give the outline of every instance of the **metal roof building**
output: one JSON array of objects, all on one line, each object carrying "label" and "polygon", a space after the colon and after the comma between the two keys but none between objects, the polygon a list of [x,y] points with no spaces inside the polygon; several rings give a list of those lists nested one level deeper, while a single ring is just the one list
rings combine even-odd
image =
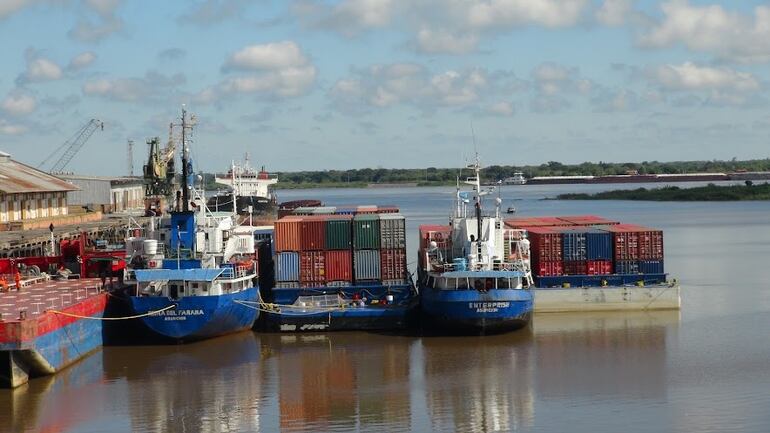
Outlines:
[{"label": "metal roof building", "polygon": [[78,190],[76,186],[49,174],[19,162],[13,160],[9,154],[0,151],[0,224],[9,223],[17,221],[43,218],[68,215],[66,193]]}]

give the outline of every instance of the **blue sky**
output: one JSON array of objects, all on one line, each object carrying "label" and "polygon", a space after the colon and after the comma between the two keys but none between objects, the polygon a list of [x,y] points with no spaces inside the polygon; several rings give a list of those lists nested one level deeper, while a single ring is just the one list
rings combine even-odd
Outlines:
[{"label": "blue sky", "polygon": [[0,63],[0,148],[19,160],[36,166],[93,116],[106,122],[66,170],[87,174],[127,174],[126,140],[135,140],[135,172],[139,172],[146,153],[145,139],[165,135],[183,103],[198,118],[192,150],[199,170],[219,171],[249,151],[252,162],[276,171],[343,168],[457,166],[473,151],[472,129],[484,164],[535,164],[553,160],[565,162],[753,158],[769,158],[770,128],[770,5],[767,1],[519,0],[297,0],[293,1],[3,0],[0,4],[0,37],[3,59]]}]

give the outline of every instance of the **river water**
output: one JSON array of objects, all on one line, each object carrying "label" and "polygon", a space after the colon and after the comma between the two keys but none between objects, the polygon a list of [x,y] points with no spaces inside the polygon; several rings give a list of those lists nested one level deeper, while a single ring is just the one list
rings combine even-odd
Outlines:
[{"label": "river water", "polygon": [[[545,185],[502,188],[503,207],[515,206],[521,215],[593,214],[664,229],[667,271],[682,283],[682,312],[593,313],[536,315],[532,330],[487,337],[423,337],[352,333],[301,335],[278,335],[247,332],[187,346],[107,347],[54,377],[36,379],[18,390],[0,390],[0,432],[111,432],[386,431],[658,432],[770,432],[770,202],[690,203],[540,200],[564,192],[589,192],[616,187],[603,185]],[[327,204],[396,204],[408,218],[410,254],[415,250],[417,224],[446,222],[453,192],[451,188],[283,191],[280,199],[320,198]]]}]

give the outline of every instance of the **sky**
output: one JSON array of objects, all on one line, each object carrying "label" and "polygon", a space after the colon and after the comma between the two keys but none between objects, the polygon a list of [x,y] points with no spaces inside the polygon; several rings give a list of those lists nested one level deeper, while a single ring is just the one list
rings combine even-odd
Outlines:
[{"label": "sky", "polygon": [[0,150],[36,167],[93,118],[105,122],[64,170],[91,175],[129,175],[128,140],[134,140],[134,174],[140,173],[147,154],[146,139],[159,135],[165,142],[169,123],[177,121],[183,104],[196,118],[191,149],[197,170],[220,171],[249,152],[252,165],[264,165],[271,171],[365,168],[459,167],[478,149],[483,165],[520,165],[550,162],[746,159],[770,158],[770,1],[628,0],[250,0],[0,0]]}]

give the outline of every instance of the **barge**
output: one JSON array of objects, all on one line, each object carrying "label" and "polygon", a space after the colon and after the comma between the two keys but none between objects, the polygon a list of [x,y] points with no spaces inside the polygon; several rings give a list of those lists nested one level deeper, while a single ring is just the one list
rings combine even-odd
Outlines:
[{"label": "barge", "polygon": [[66,280],[51,280],[43,276],[32,279],[20,281],[21,290],[16,289],[0,293],[0,387],[15,388],[28,382],[29,378],[53,374],[87,356],[102,346],[103,317],[108,296],[100,279],[90,278]]}]

